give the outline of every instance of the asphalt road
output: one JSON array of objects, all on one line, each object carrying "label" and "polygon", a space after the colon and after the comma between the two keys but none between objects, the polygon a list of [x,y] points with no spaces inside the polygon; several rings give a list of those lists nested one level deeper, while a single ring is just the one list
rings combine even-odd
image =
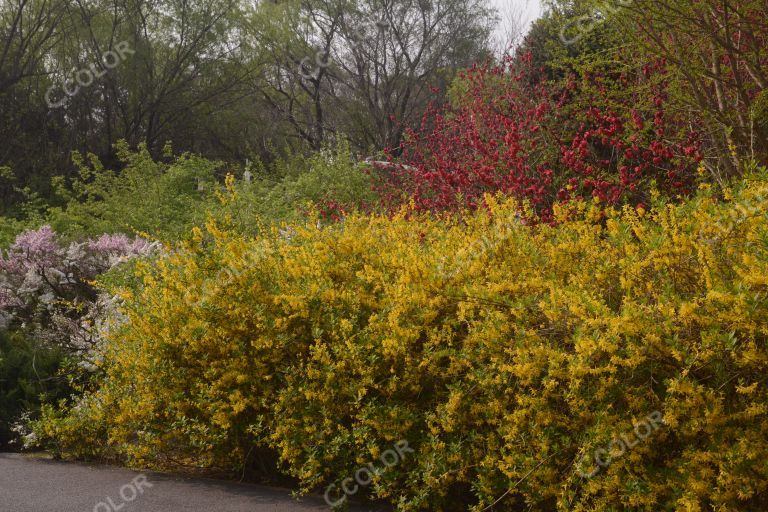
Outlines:
[{"label": "asphalt road", "polygon": [[[330,508],[321,497],[309,496],[297,502],[287,490],[207,479],[191,479],[148,472],[141,473],[120,468],[61,462],[30,458],[14,454],[0,454],[0,512],[220,512],[329,512]],[[385,509],[372,507],[351,509],[359,512],[380,511]]]}]

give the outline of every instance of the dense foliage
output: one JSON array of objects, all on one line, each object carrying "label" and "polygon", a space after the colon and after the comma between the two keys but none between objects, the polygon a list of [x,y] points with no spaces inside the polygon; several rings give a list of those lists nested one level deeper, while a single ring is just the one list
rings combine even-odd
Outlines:
[{"label": "dense foliage", "polygon": [[81,238],[85,236],[98,236],[104,233],[151,233],[153,237],[170,240],[184,236],[192,227],[205,219],[205,205],[216,187],[216,171],[222,164],[187,154],[177,158],[153,159],[146,147],[142,146],[132,152],[123,140],[115,146],[121,163],[120,169],[107,169],[93,153],[86,156],[74,154],[73,159],[78,169],[77,175],[68,180],[59,177],[53,181],[57,197],[62,206],[50,208],[46,216],[56,230],[71,238]]},{"label": "dense foliage", "polygon": [[[44,447],[58,456],[107,460],[143,467],[218,469],[258,478],[288,477],[343,504],[351,477],[361,484],[354,493],[389,500],[400,510],[620,511],[762,511],[768,509],[768,125],[766,5],[757,0],[548,0],[546,13],[507,55],[493,55],[490,39],[494,13],[487,0],[290,0],[278,2],[219,1],[32,0],[0,3],[0,139],[8,142],[0,150],[0,446]],[[358,476],[381,461],[367,486]],[[391,465],[384,458],[407,447]]]},{"label": "dense foliage", "polygon": [[243,233],[254,233],[260,221],[264,221],[268,224],[277,224],[283,221],[304,218],[311,208],[320,207],[324,219],[338,219],[346,212],[371,209],[378,199],[373,186],[378,181],[369,171],[369,167],[357,162],[349,144],[345,140],[317,152],[307,155],[290,151],[269,165],[261,163],[254,164],[248,172],[254,176],[249,179],[235,180],[234,184],[237,194],[220,196],[207,208],[214,216],[237,224],[237,229]]},{"label": "dense foliage", "polygon": [[[122,322],[113,296],[98,289],[106,283],[132,281],[124,264],[130,260],[158,254],[161,243],[122,234],[134,232],[146,233],[168,243],[189,236],[191,229],[208,215],[225,220],[240,233],[258,233],[272,223],[301,216],[315,203],[324,205],[324,219],[336,218],[344,211],[353,211],[375,202],[369,173],[354,161],[349,144],[343,142],[312,155],[290,152],[269,164],[253,163],[237,181],[232,176],[226,184],[238,194],[230,196],[216,178],[222,164],[191,155],[154,160],[144,146],[133,152],[123,142],[116,147],[124,166],[120,173],[106,168],[95,155],[74,155],[79,171],[73,180],[57,180],[56,188],[64,206],[52,207],[36,202],[29,202],[30,214],[26,223],[7,219],[0,229],[4,243],[0,244],[0,334],[16,343],[0,346],[0,356],[11,375],[2,385],[6,403],[0,417],[1,447],[11,440],[10,426],[25,414],[35,416],[45,387],[30,387],[23,372],[32,372],[41,383],[50,383],[57,392],[45,393],[45,400],[57,399],[70,382],[80,391],[90,382],[100,356],[96,349],[102,342],[102,331]],[[51,359],[51,363],[34,365],[37,353]],[[49,222],[39,229],[23,229],[38,222]],[[116,276],[104,277],[115,268]]]},{"label": "dense foliage", "polygon": [[[351,215],[342,224],[320,227],[310,220],[247,239],[212,223],[195,240],[140,272],[141,287],[120,292],[129,324],[111,334],[104,352],[104,378],[99,389],[56,413],[50,408],[35,430],[47,445],[67,455],[112,457],[134,464],[168,467],[183,464],[240,468],[253,447],[275,449],[286,469],[311,489],[348,476],[400,439],[407,439],[415,455],[376,476],[372,491],[397,503],[400,510],[485,508],[495,502],[512,511],[525,504],[529,510],[762,510],[766,505],[768,412],[766,339],[768,279],[768,181],[755,177],[719,201],[706,187],[687,204],[676,206],[659,201],[650,209],[603,209],[595,203],[576,201],[553,210],[557,225],[527,226],[518,221],[518,204],[485,198],[489,208],[458,222],[414,214],[389,217]],[[664,418],[659,430],[621,456],[613,446],[611,464],[592,475],[592,454],[656,411]]]}]

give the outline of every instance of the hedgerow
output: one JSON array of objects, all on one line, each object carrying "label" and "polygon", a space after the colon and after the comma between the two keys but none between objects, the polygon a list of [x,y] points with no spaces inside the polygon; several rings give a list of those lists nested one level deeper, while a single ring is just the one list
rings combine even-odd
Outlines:
[{"label": "hedgerow", "polygon": [[[574,201],[553,208],[553,223],[525,224],[515,201],[486,197],[488,207],[452,220],[406,210],[397,216],[351,215],[342,222],[325,227],[313,219],[247,238],[211,222],[190,241],[154,264],[140,264],[141,287],[120,292],[128,322],[110,335],[104,354],[101,386],[76,403],[48,409],[35,427],[39,441],[65,455],[99,455],[151,467],[195,466],[241,468],[254,453],[277,453],[281,469],[301,480],[306,491],[341,482],[403,439],[415,452],[375,475],[370,494],[391,500],[401,510],[677,510],[764,510],[768,502],[768,222],[768,180],[755,176],[719,198],[705,187],[683,205],[657,200],[649,208],[610,209],[595,202]],[[649,435],[629,437],[648,418],[662,418]]]}]

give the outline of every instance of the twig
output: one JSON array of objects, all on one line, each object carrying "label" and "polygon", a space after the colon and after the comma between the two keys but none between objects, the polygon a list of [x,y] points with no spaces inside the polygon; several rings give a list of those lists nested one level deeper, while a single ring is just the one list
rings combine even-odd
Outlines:
[{"label": "twig", "polygon": [[518,481],[503,494],[495,501],[490,505],[488,507],[484,508],[482,512],[486,512],[502,501],[505,497],[529,476],[533,471],[537,469],[547,461],[555,456],[559,454],[559,451],[553,454],[540,462],[539,464],[530,470]]}]

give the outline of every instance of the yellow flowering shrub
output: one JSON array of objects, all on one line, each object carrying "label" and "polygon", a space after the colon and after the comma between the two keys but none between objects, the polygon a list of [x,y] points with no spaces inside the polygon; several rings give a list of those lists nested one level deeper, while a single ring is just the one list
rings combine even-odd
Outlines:
[{"label": "yellow flowering shrub", "polygon": [[[593,203],[559,207],[554,225],[525,225],[514,202],[488,199],[488,210],[454,220],[404,213],[393,218],[357,215],[323,228],[314,221],[266,231],[258,239],[240,237],[213,223],[196,233],[195,241],[141,271],[143,285],[135,292],[122,292],[129,323],[109,339],[101,385],[73,410],[51,411],[38,425],[41,437],[65,454],[82,453],[82,443],[133,464],[159,466],[179,464],[239,468],[253,451],[276,454],[283,468],[312,491],[343,480],[403,439],[415,452],[377,473],[367,492],[391,500],[401,510],[742,511],[768,508],[768,182],[753,178],[719,201],[707,189],[683,205],[660,204],[649,210],[606,210]],[[78,437],[78,425],[99,422]]]}]

